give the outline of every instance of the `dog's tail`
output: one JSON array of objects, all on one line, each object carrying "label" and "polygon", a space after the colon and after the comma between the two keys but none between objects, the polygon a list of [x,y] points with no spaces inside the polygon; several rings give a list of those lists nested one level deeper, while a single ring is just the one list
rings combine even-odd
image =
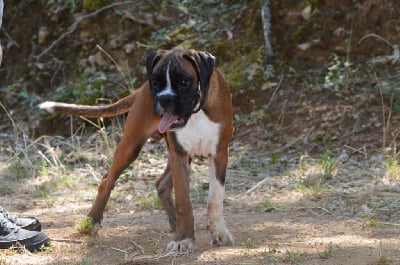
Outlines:
[{"label": "dog's tail", "polygon": [[134,103],[138,90],[135,90],[133,93],[111,104],[99,106],[83,105],[71,104],[59,102],[55,102],[47,101],[39,105],[39,108],[47,111],[51,113],[55,112],[67,114],[77,116],[81,116],[89,118],[112,117],[128,112],[131,107]]}]

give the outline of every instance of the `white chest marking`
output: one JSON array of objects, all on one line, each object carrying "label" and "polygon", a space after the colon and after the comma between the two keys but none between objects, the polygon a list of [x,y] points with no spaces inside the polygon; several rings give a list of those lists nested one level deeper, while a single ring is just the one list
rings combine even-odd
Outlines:
[{"label": "white chest marking", "polygon": [[196,155],[206,157],[215,155],[217,150],[217,145],[219,141],[220,125],[210,120],[205,114],[202,109],[200,111],[192,115],[188,121],[185,127],[181,129],[176,131],[177,140],[184,149],[188,152],[190,156]]}]

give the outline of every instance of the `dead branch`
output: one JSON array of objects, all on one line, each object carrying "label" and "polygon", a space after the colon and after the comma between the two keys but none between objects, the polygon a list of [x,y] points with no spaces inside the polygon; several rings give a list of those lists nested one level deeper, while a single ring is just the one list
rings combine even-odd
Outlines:
[{"label": "dead branch", "polygon": [[266,53],[267,59],[274,56],[274,54],[270,39],[271,39],[271,22],[270,24],[271,17],[269,5],[270,5],[270,0],[264,0],[262,1],[261,14],[263,24],[264,36]]},{"label": "dead branch", "polygon": [[263,0],[262,2],[261,13],[261,17],[263,25],[264,37],[265,44],[266,58],[266,73],[272,77],[273,75],[274,77],[274,71],[272,62],[271,62],[274,56],[274,54],[271,42],[271,25],[270,0]]},{"label": "dead branch", "polygon": [[399,61],[400,59],[400,49],[398,44],[393,44],[383,37],[377,34],[373,33],[364,36],[359,40],[358,44],[361,44],[366,38],[373,37],[378,39],[382,41],[389,46],[391,46],[393,50],[393,54],[391,55],[382,56],[375,58],[371,59],[369,62],[376,64],[379,64],[391,62],[393,64]]},{"label": "dead branch", "polygon": [[270,99],[270,100],[267,105],[265,105],[264,109],[267,110],[269,109],[272,104],[276,99],[278,94],[278,91],[281,87],[283,83],[285,76],[286,75],[282,74],[278,83],[274,90]]},{"label": "dead branch", "polygon": [[95,11],[88,14],[79,16],[76,18],[74,23],[69,27],[67,31],[62,34],[49,46],[37,56],[36,55],[36,60],[39,60],[46,54],[50,51],[57,45],[66,37],[75,31],[78,25],[84,20],[88,18],[93,17],[106,10],[114,7],[128,4],[132,4],[135,2],[133,1],[126,1],[122,2],[119,2],[110,4],[98,9]]}]

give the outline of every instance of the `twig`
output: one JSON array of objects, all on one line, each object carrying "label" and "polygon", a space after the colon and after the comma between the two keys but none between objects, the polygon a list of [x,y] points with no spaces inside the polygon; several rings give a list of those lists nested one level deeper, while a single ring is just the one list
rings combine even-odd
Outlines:
[{"label": "twig", "polygon": [[273,153],[277,153],[281,152],[286,149],[290,147],[300,140],[307,136],[313,131],[315,127],[314,126],[312,127],[307,131],[305,135],[301,135],[295,139],[283,146],[279,148],[275,149]]},{"label": "twig", "polygon": [[21,47],[10,35],[6,30],[2,29],[1,31],[2,31],[9,41],[17,47],[19,48]]},{"label": "twig", "polygon": [[267,177],[265,178],[261,181],[259,182],[251,188],[244,193],[245,194],[247,194],[251,192],[256,189],[256,188],[260,186],[264,183],[270,179],[270,177]]},{"label": "twig", "polygon": [[0,102],[0,106],[6,114],[10,121],[12,125],[14,132],[14,133],[16,140],[15,142],[18,143],[19,141],[18,133],[17,128],[18,128],[15,123],[11,115],[1,101]]},{"label": "twig", "polygon": [[139,248],[143,256],[145,253],[144,248],[135,242],[131,240],[129,240],[129,242],[136,246],[138,248]]},{"label": "twig", "polygon": [[400,50],[399,45],[390,43],[390,42],[378,34],[372,33],[364,36],[360,39],[358,43],[360,44],[363,40],[369,37],[373,37],[377,38],[382,41],[386,44],[392,47],[393,51],[393,54],[388,56],[383,56],[369,60],[373,63],[385,63],[389,61],[393,62],[391,63],[396,63],[400,58]]},{"label": "twig", "polygon": [[396,226],[396,227],[400,226],[400,224],[398,223],[385,222],[377,221],[376,223],[378,224],[392,226]]},{"label": "twig", "polygon": [[100,179],[96,176],[95,170],[93,168],[90,164],[85,164],[86,168],[88,169],[90,174],[97,182],[98,183],[100,183]]},{"label": "twig", "polygon": [[280,89],[283,83],[285,76],[286,75],[282,74],[278,83],[274,90],[270,99],[270,100],[267,105],[264,106],[265,110],[268,110],[271,105],[275,99],[276,99],[278,90]]},{"label": "twig", "polygon": [[51,161],[39,150],[38,149],[38,153],[42,158],[43,159],[50,165],[52,165]]},{"label": "twig", "polygon": [[348,145],[344,145],[344,147],[349,149],[353,151],[353,153],[359,153],[363,155],[365,156],[363,157],[367,157],[366,147],[364,146],[362,147],[357,149],[357,148],[352,147]]},{"label": "twig", "polygon": [[378,38],[379,39],[386,43],[387,45],[392,46],[393,46],[390,42],[381,36],[377,34],[373,33],[369,34],[368,34],[364,36],[359,40],[358,44],[359,44],[364,40],[367,38],[372,37]]},{"label": "twig", "polygon": [[37,60],[39,60],[46,54],[50,51],[57,45],[66,37],[70,34],[74,32],[79,24],[85,19],[92,17],[93,17],[106,10],[114,7],[128,4],[132,4],[136,2],[133,1],[125,1],[123,2],[113,3],[109,5],[103,6],[105,7],[100,8],[95,11],[85,15],[80,16],[76,18],[74,23],[69,27],[67,31],[66,31],[60,36],[49,46],[37,56],[36,57]]},{"label": "twig", "polygon": [[253,127],[244,131],[241,131],[241,132],[234,135],[234,137],[237,138],[235,139],[240,138],[244,136],[253,132],[254,132],[254,128]]},{"label": "twig", "polygon": [[120,66],[112,56],[106,51],[105,51],[103,47],[101,47],[98,43],[96,46],[97,50],[98,49],[110,59],[114,64],[117,68],[118,71],[122,73],[122,68]]},{"label": "twig", "polygon": [[[379,87],[379,92],[381,101],[382,113],[381,112],[382,118],[382,138],[382,150],[385,151],[387,138],[387,133],[390,125],[391,109],[389,111],[389,116],[387,120],[386,117],[385,107],[382,90],[380,86]],[[377,82],[378,85],[379,83],[379,81],[377,76],[375,72],[375,78]]]},{"label": "twig", "polygon": [[99,130],[103,129],[97,124],[87,118],[83,116],[80,116],[78,117],[87,122]]},{"label": "twig", "polygon": [[129,252],[115,247],[110,247],[110,249],[120,252],[122,252],[122,253],[126,254]]},{"label": "twig", "polygon": [[126,18],[131,20],[132,21],[136,23],[142,24],[154,27],[154,23],[151,23],[151,21],[147,21],[136,17],[129,12],[130,11],[124,10],[122,12]]},{"label": "twig", "polygon": [[327,213],[333,215],[331,214],[333,213],[328,210],[322,207],[318,206],[316,208],[321,210]]}]

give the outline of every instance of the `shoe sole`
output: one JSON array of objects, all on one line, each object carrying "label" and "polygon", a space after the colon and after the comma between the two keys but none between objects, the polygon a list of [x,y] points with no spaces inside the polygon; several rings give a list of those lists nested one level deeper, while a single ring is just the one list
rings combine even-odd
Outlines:
[{"label": "shoe sole", "polygon": [[30,251],[30,252],[34,252],[34,251],[39,249],[46,244],[48,244],[50,240],[48,239],[50,238],[46,238],[42,240],[39,242],[35,242],[37,243],[27,246],[24,247]]},{"label": "shoe sole", "polygon": [[31,244],[24,244],[23,241],[16,241],[12,242],[6,241],[0,242],[0,249],[7,249],[12,247],[13,246],[22,246],[24,247],[31,252],[35,252],[34,251],[39,249],[44,245],[49,243],[50,241],[50,240],[46,235],[42,235],[43,238],[38,241]]}]

